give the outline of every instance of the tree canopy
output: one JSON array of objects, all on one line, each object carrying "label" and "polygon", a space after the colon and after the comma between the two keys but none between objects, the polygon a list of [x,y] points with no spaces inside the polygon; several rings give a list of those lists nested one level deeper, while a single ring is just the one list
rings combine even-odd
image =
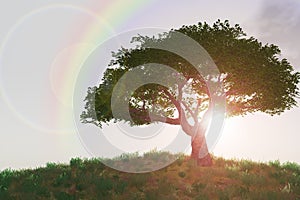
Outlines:
[{"label": "tree canopy", "polygon": [[[197,42],[207,51],[220,70],[220,76],[226,97],[226,116],[242,115],[259,111],[272,115],[281,113],[297,105],[296,99],[299,95],[298,85],[300,76],[299,72],[295,72],[286,58],[280,59],[280,49],[275,44],[263,44],[253,37],[247,37],[239,25],[231,26],[226,19],[223,23],[219,20],[211,26],[206,23],[199,23],[195,25],[183,26],[178,29],[173,29],[156,37],[138,35],[131,40],[138,45],[134,48],[121,48],[116,52],[112,53],[112,60],[105,72],[100,85],[88,89],[85,110],[81,115],[82,123],[93,123],[101,127],[101,123],[107,123],[113,119],[117,121],[122,120],[129,121],[133,125],[147,124],[155,121],[161,121],[159,117],[166,117],[164,122],[172,124],[180,124],[180,118],[197,115],[208,108],[210,98],[205,79],[187,60],[169,51],[145,47],[148,42],[161,43],[168,40],[174,32],[183,33]],[[137,66],[141,66],[148,63],[159,63],[172,67],[187,80],[183,85],[178,84],[168,88],[157,84],[146,84],[136,90],[129,101],[130,115],[134,121],[114,116],[111,109],[111,97],[114,87],[123,75]],[[182,93],[196,94],[196,99],[182,98]],[[181,113],[182,108],[185,112],[185,116],[175,116]],[[170,77],[174,75],[166,75],[166,80]],[[152,121],[148,114],[152,113]],[[150,70],[144,72],[151,74]]]}]

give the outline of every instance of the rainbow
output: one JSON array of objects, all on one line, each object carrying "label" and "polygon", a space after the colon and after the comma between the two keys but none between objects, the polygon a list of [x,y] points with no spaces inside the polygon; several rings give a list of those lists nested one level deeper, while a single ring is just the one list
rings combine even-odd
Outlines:
[{"label": "rainbow", "polygon": [[[156,0],[134,0],[130,1],[118,0],[113,2],[106,1],[94,6],[94,11],[85,11],[90,15],[98,19],[94,23],[86,22],[85,27],[81,27],[82,32],[79,33],[74,39],[76,44],[62,51],[60,56],[59,54],[56,61],[54,59],[53,65],[55,65],[55,61],[63,62],[63,67],[53,68],[54,70],[50,75],[52,78],[51,84],[55,94],[62,104],[59,106],[52,106],[55,108],[52,112],[56,117],[56,123],[59,127],[63,127],[70,123],[71,114],[73,101],[72,99],[76,82],[81,66],[90,53],[99,45],[109,38],[117,34],[114,30],[131,20],[134,15],[137,11],[153,4]],[[98,27],[100,22],[102,27]],[[60,69],[56,73],[55,69]],[[71,109],[66,111],[66,108]]]},{"label": "rainbow", "polygon": [[[53,101],[56,99],[49,98],[51,94],[45,96],[43,102],[51,109],[51,113],[41,113],[41,117],[46,117],[50,124],[45,125],[37,123],[30,119],[33,116],[26,116],[17,109],[10,100],[9,91],[0,85],[1,96],[11,111],[24,123],[28,126],[40,131],[50,133],[67,133],[74,132],[74,129],[70,128],[73,123],[72,106],[72,99],[77,76],[84,61],[91,52],[99,45],[112,36],[117,34],[114,30],[124,26],[129,21],[130,21],[136,12],[149,6],[158,0],[116,0],[112,1],[107,1],[95,2],[91,10],[82,6],[78,6],[74,4],[49,4],[31,11],[19,19],[9,31],[4,39],[4,43],[0,47],[0,54],[4,51],[8,41],[15,31],[19,31],[18,29],[22,23],[35,17],[44,12],[53,9],[62,9],[76,11],[84,16],[88,16],[86,21],[82,21],[79,25],[78,31],[75,35],[71,31],[72,45],[67,47],[62,46],[62,49],[53,60],[49,72],[50,86],[54,95],[58,101]],[[76,22],[70,26],[76,25]]]}]

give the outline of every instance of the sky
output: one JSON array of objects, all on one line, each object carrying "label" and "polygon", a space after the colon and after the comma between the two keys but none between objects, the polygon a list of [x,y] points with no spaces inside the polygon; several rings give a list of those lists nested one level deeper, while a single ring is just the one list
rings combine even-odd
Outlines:
[{"label": "sky", "polygon": [[[78,106],[85,94],[87,86],[96,85],[110,58],[110,51],[119,48],[124,42],[128,42],[133,33],[166,30],[205,21],[210,24],[219,19],[223,20],[228,19],[231,24],[239,23],[248,36],[253,36],[264,43],[270,43],[278,45],[282,51],[281,57],[287,58],[296,69],[300,71],[300,42],[298,38],[300,34],[300,1],[292,0],[282,1],[276,0],[230,1],[198,1],[194,0],[186,1],[172,0],[160,1],[156,0],[142,1],[138,0],[100,1],[92,0],[80,1],[54,0],[36,1],[30,0],[23,2],[13,0],[0,3],[0,74],[0,170],[7,168],[15,169],[41,166],[48,162],[67,162],[73,157],[91,157],[98,144],[89,136],[83,136],[81,126],[77,121],[80,110]],[[211,150],[213,154],[227,158],[247,159],[266,162],[270,160],[290,161],[300,163],[300,133],[299,128],[300,112],[299,108],[295,108],[280,115],[272,117],[262,113],[257,113],[245,116],[226,119],[218,140]],[[103,131],[107,140],[120,146],[126,151],[129,146],[139,146],[131,141],[120,140],[108,126]],[[169,141],[174,140],[174,135],[164,134],[164,140]],[[168,132],[178,132],[178,130],[167,127]],[[88,126],[87,130],[96,130]],[[128,126],[120,129],[127,130]]]}]

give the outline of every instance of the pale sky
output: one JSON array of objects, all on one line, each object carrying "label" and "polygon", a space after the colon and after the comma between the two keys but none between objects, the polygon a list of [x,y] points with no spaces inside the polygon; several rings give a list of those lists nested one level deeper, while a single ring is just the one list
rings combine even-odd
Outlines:
[{"label": "pale sky", "polygon": [[[0,22],[0,154],[0,170],[8,167],[15,168],[35,167],[43,165],[48,162],[67,162],[73,157],[87,157],[91,156],[83,145],[80,138],[73,118],[72,99],[77,90],[76,84],[82,87],[96,79],[105,68],[101,68],[90,77],[88,73],[80,70],[80,65],[90,50],[112,38],[121,38],[115,36],[135,29],[156,28],[167,30],[173,28],[205,21],[211,23],[219,19],[223,20],[228,19],[231,24],[239,23],[248,36],[253,36],[265,43],[272,43],[278,45],[282,51],[282,57],[286,57],[300,71],[300,42],[298,38],[300,34],[300,1],[292,0],[285,1],[271,0],[238,1],[234,0],[226,1],[186,1],[172,0],[160,1],[156,0],[142,1],[136,0],[106,1],[90,0],[82,1],[52,0],[38,2],[31,0],[25,2],[13,0],[1,3],[0,10],[1,15]],[[244,117],[237,117],[226,120],[220,139],[212,151],[215,155],[227,158],[242,158],[263,161],[274,160],[300,162],[300,133],[299,128],[300,112],[299,108],[295,108],[279,116],[270,116],[261,113],[257,113]],[[110,60],[109,56],[102,59],[103,63]],[[116,41],[113,45],[118,48],[120,44]]]}]

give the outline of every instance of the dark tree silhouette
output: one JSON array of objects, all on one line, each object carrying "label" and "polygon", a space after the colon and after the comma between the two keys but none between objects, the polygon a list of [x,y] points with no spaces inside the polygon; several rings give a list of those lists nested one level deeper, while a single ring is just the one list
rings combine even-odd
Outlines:
[{"label": "dark tree silhouette", "polygon": [[[180,125],[185,133],[193,137],[191,157],[197,160],[198,165],[207,166],[212,164],[205,137],[205,128],[201,124],[212,105],[211,98],[207,84],[207,77],[203,77],[188,61],[173,53],[163,50],[144,47],[148,43],[163,43],[172,37],[172,33],[176,31],[186,35],[198,42],[209,54],[218,67],[220,73],[217,79],[222,82],[226,101],[226,116],[243,115],[259,111],[272,115],[279,114],[297,105],[296,99],[299,95],[298,83],[300,78],[300,74],[296,72],[287,60],[279,58],[280,52],[279,48],[272,44],[264,45],[253,37],[247,38],[239,25],[231,26],[226,19],[223,23],[219,20],[211,26],[206,23],[199,23],[195,25],[183,26],[178,29],[174,29],[157,37],[139,36],[132,38],[138,45],[134,48],[128,49],[122,48],[112,54],[113,59],[105,72],[99,87],[90,87],[85,100],[86,105],[81,117],[82,123],[92,123],[100,127],[102,123],[107,123],[114,119],[114,121],[126,121],[133,125],[142,125],[157,122]],[[146,84],[135,90],[128,102],[128,106],[131,119],[125,117],[113,115],[111,107],[113,103],[111,99],[114,87],[125,73],[136,67],[148,63],[160,63],[171,67],[183,76],[185,80],[179,80],[172,87],[167,87],[157,84]],[[144,74],[152,74],[151,70],[145,70]],[[173,74],[164,76],[166,79],[172,78]],[[194,94],[195,98],[191,98],[185,94]],[[200,150],[205,152],[205,156],[200,156]]]}]

